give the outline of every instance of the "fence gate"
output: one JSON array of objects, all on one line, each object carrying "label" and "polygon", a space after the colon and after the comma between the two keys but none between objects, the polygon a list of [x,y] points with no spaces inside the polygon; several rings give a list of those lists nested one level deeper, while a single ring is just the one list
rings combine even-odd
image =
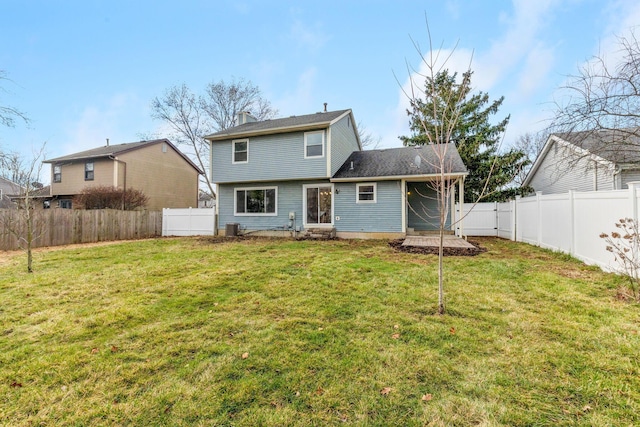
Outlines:
[{"label": "fence gate", "polygon": [[515,201],[508,201],[510,202],[497,203],[496,212],[496,235],[502,238],[515,240]]},{"label": "fence gate", "polygon": [[469,236],[496,236],[498,227],[496,214],[497,208],[497,203],[479,203],[475,204],[469,203],[464,203],[464,212],[460,214],[460,205],[456,202],[456,215],[457,219],[462,218],[464,226],[463,233]]}]

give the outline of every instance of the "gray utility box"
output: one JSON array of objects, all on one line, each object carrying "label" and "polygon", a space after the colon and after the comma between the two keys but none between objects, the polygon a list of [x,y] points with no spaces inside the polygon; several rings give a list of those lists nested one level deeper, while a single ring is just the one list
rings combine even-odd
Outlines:
[{"label": "gray utility box", "polygon": [[225,235],[229,237],[233,237],[238,236],[239,224],[237,223],[228,223],[227,222],[226,227]]}]

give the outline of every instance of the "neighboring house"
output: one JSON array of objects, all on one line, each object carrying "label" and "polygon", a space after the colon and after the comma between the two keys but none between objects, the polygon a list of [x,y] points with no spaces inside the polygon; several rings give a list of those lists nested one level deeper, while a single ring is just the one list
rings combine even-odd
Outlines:
[{"label": "neighboring house", "polygon": [[22,191],[22,187],[19,185],[11,181],[4,178],[0,177],[0,209],[14,208],[17,206],[12,200],[10,196],[17,195]]},{"label": "neighboring house", "polygon": [[[438,229],[436,201],[436,193],[426,188],[425,182],[433,180],[439,172],[433,166],[433,149],[429,147],[418,148],[408,147],[380,150],[362,151],[355,120],[351,110],[340,110],[257,122],[249,113],[239,113],[238,126],[207,136],[211,146],[212,181],[218,185],[217,209],[220,234],[225,234],[227,224],[237,224],[243,232],[286,230],[300,231],[322,229],[335,231],[338,237],[358,237],[392,238],[405,236],[407,232]],[[452,143],[448,152],[447,164],[451,166],[446,172],[451,180],[463,182],[467,171],[455,147]],[[424,206],[430,215],[415,215],[415,211],[422,212]]]},{"label": "neighboring house", "polygon": [[613,130],[560,133],[550,135],[522,185],[528,186],[544,194],[566,193],[570,190],[581,191],[613,190],[627,188],[627,182],[640,181],[640,139],[627,129],[618,131]]},{"label": "neighboring house", "polygon": [[[29,203],[31,208],[40,209],[47,209],[51,207],[50,186],[45,186],[37,185],[36,187],[32,187],[29,191],[28,197],[30,202]],[[22,207],[25,206],[25,191],[23,188],[20,192],[10,196],[11,201],[18,207]]]},{"label": "neighboring house", "polygon": [[208,192],[206,191],[200,190],[199,193],[198,204],[198,208],[215,208],[216,201],[215,197]]},{"label": "neighboring house", "polygon": [[148,198],[146,209],[157,210],[164,208],[198,207],[198,176],[203,173],[188,157],[181,152],[167,139],[152,140],[105,146],[44,161],[51,164],[51,185],[52,207],[73,208],[73,197],[87,187],[98,186],[110,186],[120,188],[141,190]]}]

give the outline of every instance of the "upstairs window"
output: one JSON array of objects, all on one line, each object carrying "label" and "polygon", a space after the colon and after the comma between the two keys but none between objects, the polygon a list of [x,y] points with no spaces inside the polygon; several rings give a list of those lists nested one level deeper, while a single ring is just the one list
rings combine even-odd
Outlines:
[{"label": "upstairs window", "polygon": [[356,203],[376,203],[376,192],[377,188],[376,183],[363,183],[361,184],[356,184]]},{"label": "upstairs window", "polygon": [[53,170],[53,181],[54,183],[58,183],[61,182],[61,166],[58,165],[54,165]]},{"label": "upstairs window", "polygon": [[304,140],[305,158],[309,158],[324,157],[324,131],[315,131],[313,132],[306,132],[304,135]]},{"label": "upstairs window", "polygon": [[84,175],[85,181],[92,181],[94,178],[94,162],[86,162],[85,165],[85,170]]},{"label": "upstairs window", "polygon": [[248,142],[247,138],[242,140],[236,140],[232,142],[233,152],[232,164],[241,163],[248,163]]}]

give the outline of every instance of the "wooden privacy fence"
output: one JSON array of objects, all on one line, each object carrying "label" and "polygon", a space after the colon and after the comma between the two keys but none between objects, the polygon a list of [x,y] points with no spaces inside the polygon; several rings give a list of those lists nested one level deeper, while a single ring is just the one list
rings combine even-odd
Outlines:
[{"label": "wooden privacy fence", "polygon": [[[69,244],[146,238],[160,236],[162,231],[162,211],[146,211],[92,210],[47,209],[32,211],[34,236],[32,247],[56,246]],[[21,248],[19,240],[11,230],[17,230],[19,236],[26,236],[26,223],[24,217],[25,211],[4,209],[0,211],[0,250],[16,250]]]}]

